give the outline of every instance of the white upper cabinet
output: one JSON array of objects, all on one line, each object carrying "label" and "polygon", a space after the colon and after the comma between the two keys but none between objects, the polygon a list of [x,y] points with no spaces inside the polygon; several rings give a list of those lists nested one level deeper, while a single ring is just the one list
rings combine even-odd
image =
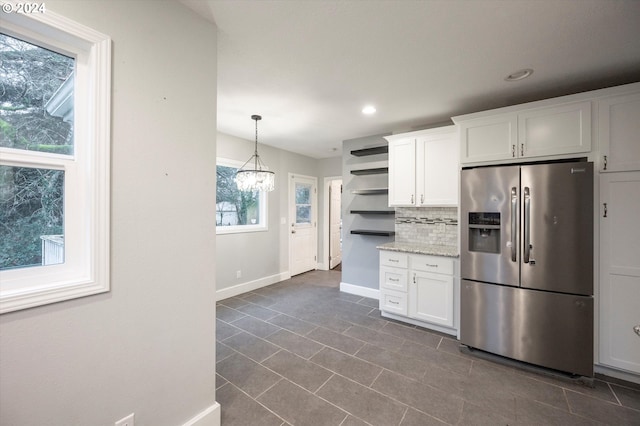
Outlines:
[{"label": "white upper cabinet", "polygon": [[415,138],[391,139],[387,137],[389,141],[389,191],[388,196],[389,206],[414,206],[416,201],[416,143]]},{"label": "white upper cabinet", "polygon": [[481,118],[468,121],[464,121],[460,123],[461,146],[461,161],[464,165],[466,163],[512,159],[515,155],[515,147],[517,144],[517,115],[513,114],[504,114],[504,115]]},{"label": "white upper cabinet", "polygon": [[420,137],[416,141],[417,160],[416,175],[416,193],[419,198],[419,206],[456,206],[458,202],[459,170],[459,152],[458,133],[453,125],[444,133],[437,133]]},{"label": "white upper cabinet", "polygon": [[385,137],[389,142],[389,206],[396,207],[407,206],[411,207],[432,206],[454,206],[458,203],[459,157],[458,133],[455,126],[448,126],[439,128],[401,134]]},{"label": "white upper cabinet", "polygon": [[600,171],[604,172],[627,171],[640,170],[640,93],[635,93],[601,99],[598,103],[598,130],[600,146]]},{"label": "white upper cabinet", "polygon": [[586,153],[591,152],[591,102],[587,101],[538,109],[524,112],[518,114],[518,141],[520,145],[516,148],[520,157],[529,157],[550,156],[563,154]]},{"label": "white upper cabinet", "polygon": [[591,101],[584,101],[527,109],[500,113],[494,112],[478,113],[471,116],[461,116],[453,118],[460,126],[461,164],[468,164],[540,157],[549,157],[566,154],[587,153],[591,151]]}]

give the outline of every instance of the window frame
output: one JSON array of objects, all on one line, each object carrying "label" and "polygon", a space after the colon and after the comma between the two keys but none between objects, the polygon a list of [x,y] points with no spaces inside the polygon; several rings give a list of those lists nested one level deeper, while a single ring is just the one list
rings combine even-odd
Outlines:
[{"label": "window frame", "polygon": [[[110,181],[111,39],[107,36],[50,11],[43,13],[3,13],[0,27],[6,34],[75,58],[74,119],[74,149],[71,155],[22,150],[11,148],[0,148],[0,164],[12,166],[64,170],[64,216],[65,260],[63,264],[17,268],[0,271],[0,314],[110,291]],[[0,0],[0,4],[18,4],[13,1]]]},{"label": "window frame", "polygon": [[[241,233],[254,232],[261,232],[268,231],[268,196],[266,191],[260,191],[259,206],[260,211],[259,216],[261,219],[259,223],[254,225],[242,225],[220,226],[217,225],[217,217],[216,220],[216,234],[220,235]],[[231,167],[238,169],[244,164],[244,162],[226,158],[217,157],[216,162],[216,169],[218,166]],[[216,216],[217,214],[217,199],[216,201]]]}]

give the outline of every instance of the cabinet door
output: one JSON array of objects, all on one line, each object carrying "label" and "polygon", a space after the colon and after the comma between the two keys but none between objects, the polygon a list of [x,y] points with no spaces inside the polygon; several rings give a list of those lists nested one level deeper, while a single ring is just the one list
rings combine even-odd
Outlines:
[{"label": "cabinet door", "polygon": [[517,116],[514,114],[505,114],[498,116],[474,119],[460,124],[460,139],[461,143],[460,150],[462,164],[515,158],[517,154],[515,149],[517,142]]},{"label": "cabinet door", "polygon": [[599,137],[601,156],[600,171],[625,171],[640,170],[640,143],[639,139],[640,131],[640,93],[620,96],[604,99],[598,102],[598,119]]},{"label": "cabinet door", "polygon": [[416,201],[415,180],[416,178],[415,157],[416,151],[415,149],[416,143],[414,138],[389,142],[389,192],[388,194],[389,206],[416,206]]},{"label": "cabinet door", "polygon": [[527,157],[546,156],[563,154],[586,153],[591,151],[591,102],[580,102],[522,112],[518,114],[518,140],[519,144],[516,149],[520,157]]},{"label": "cabinet door", "polygon": [[[599,357],[600,363],[630,371],[640,373],[640,334],[633,328],[640,325],[640,309],[638,305],[640,298],[640,228],[637,223],[640,213],[640,172],[605,173],[600,175],[600,274]],[[606,202],[606,218],[604,211]]]},{"label": "cabinet door", "polygon": [[436,274],[418,271],[410,271],[409,294],[409,305],[408,307],[409,317],[436,324],[452,327],[454,322],[453,315],[453,296],[454,292],[453,283],[453,276],[440,274]]},{"label": "cabinet door", "polygon": [[418,139],[416,149],[416,194],[419,206],[456,206],[458,202],[459,172],[459,147],[456,130],[452,126],[452,131],[448,133],[423,137]]}]

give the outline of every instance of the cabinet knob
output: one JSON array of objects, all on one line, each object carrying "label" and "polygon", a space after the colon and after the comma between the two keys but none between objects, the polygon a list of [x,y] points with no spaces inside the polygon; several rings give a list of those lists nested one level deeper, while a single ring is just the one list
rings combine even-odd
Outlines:
[{"label": "cabinet knob", "polygon": [[520,156],[524,156],[524,143],[521,143],[520,148]]},{"label": "cabinet knob", "polygon": [[512,146],[512,157],[516,158],[515,157],[515,149],[516,147],[514,143]]},{"label": "cabinet knob", "polygon": [[414,196],[415,195],[411,194],[411,204],[415,203],[414,202]]},{"label": "cabinet knob", "polygon": [[424,194],[421,194],[420,200],[420,204],[424,204]]},{"label": "cabinet knob", "polygon": [[607,203],[603,203],[603,217],[606,218],[607,216]]},{"label": "cabinet knob", "polygon": [[603,159],[603,170],[607,170],[607,156],[605,155]]},{"label": "cabinet knob", "polygon": [[640,336],[640,325],[637,325],[633,327],[634,332],[639,336]]}]

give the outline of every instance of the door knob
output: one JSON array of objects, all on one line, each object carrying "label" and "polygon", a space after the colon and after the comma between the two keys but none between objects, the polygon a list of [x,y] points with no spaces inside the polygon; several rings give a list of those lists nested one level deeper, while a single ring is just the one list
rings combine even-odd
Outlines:
[{"label": "door knob", "polygon": [[294,230],[292,230],[291,233],[294,234],[297,232]]}]

